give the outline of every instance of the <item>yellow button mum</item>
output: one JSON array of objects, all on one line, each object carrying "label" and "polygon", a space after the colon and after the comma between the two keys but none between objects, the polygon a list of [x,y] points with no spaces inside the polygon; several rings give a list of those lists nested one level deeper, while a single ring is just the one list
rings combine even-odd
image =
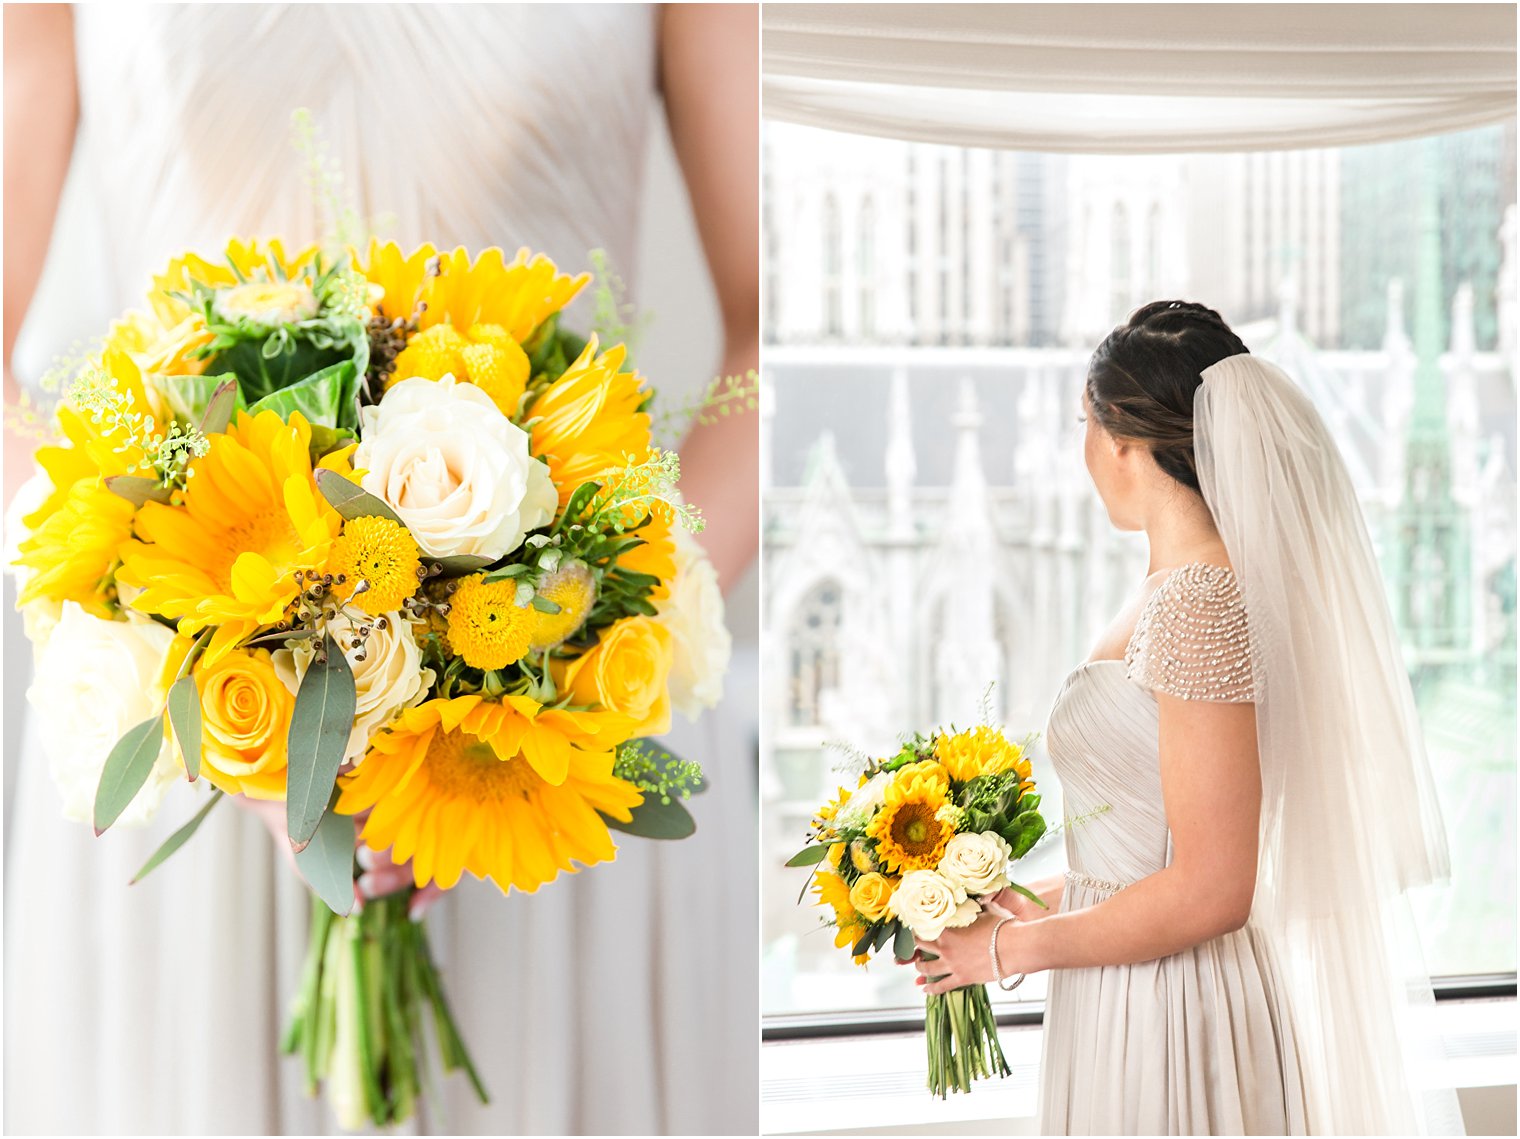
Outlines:
[{"label": "yellow button mum", "polygon": [[573,562],[565,564],[543,578],[538,589],[538,594],[559,606],[558,613],[537,612],[534,632],[530,649],[541,652],[558,646],[579,630],[589,613],[596,597],[595,582],[591,573],[583,564]]},{"label": "yellow button mum", "polygon": [[531,365],[523,349],[496,325],[474,325],[466,336],[449,324],[438,324],[414,335],[397,357],[394,370],[386,382],[387,388],[405,379],[420,377],[436,381],[447,374],[481,388],[505,416],[515,417],[531,371]]},{"label": "yellow button mum", "polygon": [[515,601],[516,583],[511,579],[486,583],[484,574],[476,574],[463,579],[451,597],[448,621],[448,638],[452,649],[472,667],[487,670],[501,669],[521,659],[529,650],[537,624],[537,612],[530,605],[518,606]]},{"label": "yellow button mum", "polygon": [[[337,596],[373,616],[399,610],[405,600],[416,592],[419,582],[420,550],[407,530],[389,519],[373,515],[349,519],[332,548],[327,572],[345,576],[345,582],[334,587]],[[355,595],[354,591],[361,580],[367,583],[368,589]]]}]

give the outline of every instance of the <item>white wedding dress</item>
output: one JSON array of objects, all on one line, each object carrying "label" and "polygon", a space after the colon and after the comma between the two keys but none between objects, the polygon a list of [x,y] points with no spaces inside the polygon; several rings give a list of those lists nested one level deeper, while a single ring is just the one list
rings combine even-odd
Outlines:
[{"label": "white wedding dress", "polygon": [[[1309,1133],[1294,1024],[1279,978],[1280,965],[1253,919],[1245,927],[1164,958],[1128,965],[1054,970],[1050,975],[1042,1066],[1041,1133],[1059,1135],[1300,1135]],[[1171,863],[1171,843],[1161,791],[1156,690],[1193,699],[1240,701],[1255,698],[1243,603],[1231,570],[1196,563],[1173,571],[1147,602],[1123,660],[1092,660],[1072,671],[1052,710],[1047,735],[1048,753],[1060,776],[1068,816],[1083,820],[1065,832],[1069,866],[1061,908],[1064,913],[1092,906]]]},{"label": "white wedding dress", "polygon": [[[392,219],[384,234],[407,244],[530,246],[577,270],[597,247],[632,281],[642,169],[655,97],[655,15],[646,6],[97,5],[76,12],[81,128],[53,246],[70,246],[66,262],[55,255],[24,335],[53,354],[141,301],[150,276],[180,249],[214,256],[230,236],[280,235],[291,244],[318,239],[323,229],[289,135],[292,110],[310,108],[361,215]],[[308,899],[253,816],[223,806],[187,847],[138,887],[126,886],[134,869],[195,808],[192,788],[174,788],[153,828],[92,837],[88,827],[64,822],[33,733],[27,731],[7,812],[5,918],[5,1130],[24,1133],[319,1133],[337,1130],[327,1107],[304,1096],[298,1064],[276,1050],[305,945]],[[468,880],[427,918],[447,987],[493,1102],[481,1108],[462,1077],[450,1078],[419,1129],[473,1133],[753,1132],[756,1126],[754,803],[751,741],[734,726],[754,717],[749,686],[730,683],[727,701],[695,727],[677,726],[672,749],[708,764],[716,788],[694,804],[699,836],[668,847],[627,839],[615,864],[561,879],[528,897]],[[705,358],[660,384],[691,389],[711,372]],[[25,680],[11,672],[9,708]]]}]

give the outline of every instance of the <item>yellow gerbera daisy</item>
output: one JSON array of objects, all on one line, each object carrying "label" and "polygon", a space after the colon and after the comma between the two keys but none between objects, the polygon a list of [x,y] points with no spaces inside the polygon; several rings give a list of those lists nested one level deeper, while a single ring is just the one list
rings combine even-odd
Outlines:
[{"label": "yellow gerbera daisy", "polygon": [[1024,782],[1030,780],[1031,766],[1020,746],[1008,740],[1001,732],[986,726],[979,727],[954,734],[941,734],[936,742],[935,756],[951,779],[964,782],[979,776],[1015,771]]},{"label": "yellow gerbera daisy", "polygon": [[[818,899],[817,905],[829,907],[833,910],[836,929],[835,946],[839,948],[852,947],[864,933],[867,927],[866,919],[855,908],[851,901],[849,885],[837,874],[820,870],[814,874],[814,884]],[[853,956],[854,964],[865,965],[869,959],[868,954]]]},{"label": "yellow gerbera daisy", "polygon": [[531,430],[532,452],[546,461],[563,505],[578,486],[611,469],[619,469],[649,458],[651,440],[649,415],[638,410],[646,397],[639,374],[621,372],[627,350],[619,344],[598,357],[596,336],[591,337],[579,358],[535,399],[527,413],[535,422]]},{"label": "yellow gerbera daisy", "polygon": [[18,595],[19,606],[40,598],[76,602],[97,617],[110,617],[114,591],[108,578],[132,532],[133,505],[95,481],[80,480],[71,487],[61,508],[46,519],[42,525],[20,544],[18,563],[32,571]]},{"label": "yellow gerbera daisy", "polygon": [[[390,519],[374,516],[362,516],[345,521],[341,535],[333,544],[328,563],[328,572],[346,578],[333,589],[341,601],[353,597],[356,606],[372,616],[399,610],[406,598],[415,594],[419,585],[420,549],[407,530]],[[368,587],[355,598],[354,590],[361,579]]]},{"label": "yellow gerbera daisy", "polygon": [[883,803],[870,822],[867,833],[877,841],[877,857],[889,872],[900,874],[919,869],[934,869],[955,829],[940,813],[948,802],[948,788],[943,769],[933,763],[916,763],[900,769],[886,788]]},{"label": "yellow gerbera daisy", "polygon": [[[395,862],[411,859],[417,884],[455,885],[463,872],[531,893],[563,871],[614,859],[616,850],[602,814],[627,822],[643,795],[637,788],[613,775],[614,749],[575,746],[562,734],[563,766],[546,765],[539,745],[546,734],[559,734],[543,721],[577,714],[545,711],[525,697],[493,704],[476,695],[431,701],[405,711],[389,728],[373,737],[365,762],[340,780],[341,794],[335,810],[350,815],[372,808],[361,835],[373,850],[389,849]],[[583,740],[593,740],[577,725],[571,730]]]},{"label": "yellow gerbera daisy", "polygon": [[126,546],[118,579],[142,589],[132,607],[180,620],[180,630],[191,634],[208,626],[218,626],[206,652],[211,661],[267,623],[278,622],[298,593],[297,570],[324,571],[342,521],[316,488],[309,456],[310,426],[298,412],[285,424],[276,413],[266,411],[253,418],[242,412],[226,434],[212,437],[208,453],[194,463],[182,506],[147,503],[137,514],[137,532],[141,539]]},{"label": "yellow gerbera daisy", "polygon": [[[394,243],[372,242],[358,270],[384,291],[377,308],[387,319],[411,319],[420,300],[426,307],[417,322],[422,330],[444,322],[463,332],[475,325],[498,325],[519,345],[550,316],[566,307],[590,279],[589,273],[573,277],[561,273],[549,258],[521,249],[509,264],[498,247],[485,250],[473,262],[463,247],[444,254],[428,243],[407,255]],[[437,256],[440,273],[429,275],[427,263]]]}]

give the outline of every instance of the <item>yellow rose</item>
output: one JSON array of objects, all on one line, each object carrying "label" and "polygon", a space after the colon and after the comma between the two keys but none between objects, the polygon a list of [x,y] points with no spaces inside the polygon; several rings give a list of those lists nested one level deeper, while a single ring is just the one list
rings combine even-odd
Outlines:
[{"label": "yellow rose", "polygon": [[891,899],[898,882],[879,873],[872,872],[862,875],[850,890],[850,902],[858,912],[871,921],[877,921],[887,916]]},{"label": "yellow rose", "polygon": [[670,728],[671,710],[668,679],[674,659],[671,633],[659,622],[643,616],[629,616],[602,632],[599,644],[560,668],[557,678],[561,691],[570,693],[575,703],[601,706],[605,710],[626,715],[635,723],[631,735],[638,737],[662,734]]},{"label": "yellow rose", "polygon": [[201,772],[217,787],[229,793],[242,793],[253,799],[281,800],[285,797],[287,773],[287,737],[295,698],[280,679],[266,650],[231,650],[214,663],[195,670],[201,703],[203,749]]}]

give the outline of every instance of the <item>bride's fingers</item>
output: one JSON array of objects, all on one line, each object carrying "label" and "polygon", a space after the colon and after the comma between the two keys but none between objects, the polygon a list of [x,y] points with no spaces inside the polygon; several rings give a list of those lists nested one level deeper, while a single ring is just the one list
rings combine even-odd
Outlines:
[{"label": "bride's fingers", "polygon": [[386,863],[364,872],[357,878],[361,893],[367,898],[376,898],[388,895],[409,887],[412,883],[412,875],[409,867]]},{"label": "bride's fingers", "polygon": [[418,890],[413,896],[409,904],[408,911],[409,917],[414,921],[421,921],[427,912],[444,894],[444,890],[434,882]]}]

